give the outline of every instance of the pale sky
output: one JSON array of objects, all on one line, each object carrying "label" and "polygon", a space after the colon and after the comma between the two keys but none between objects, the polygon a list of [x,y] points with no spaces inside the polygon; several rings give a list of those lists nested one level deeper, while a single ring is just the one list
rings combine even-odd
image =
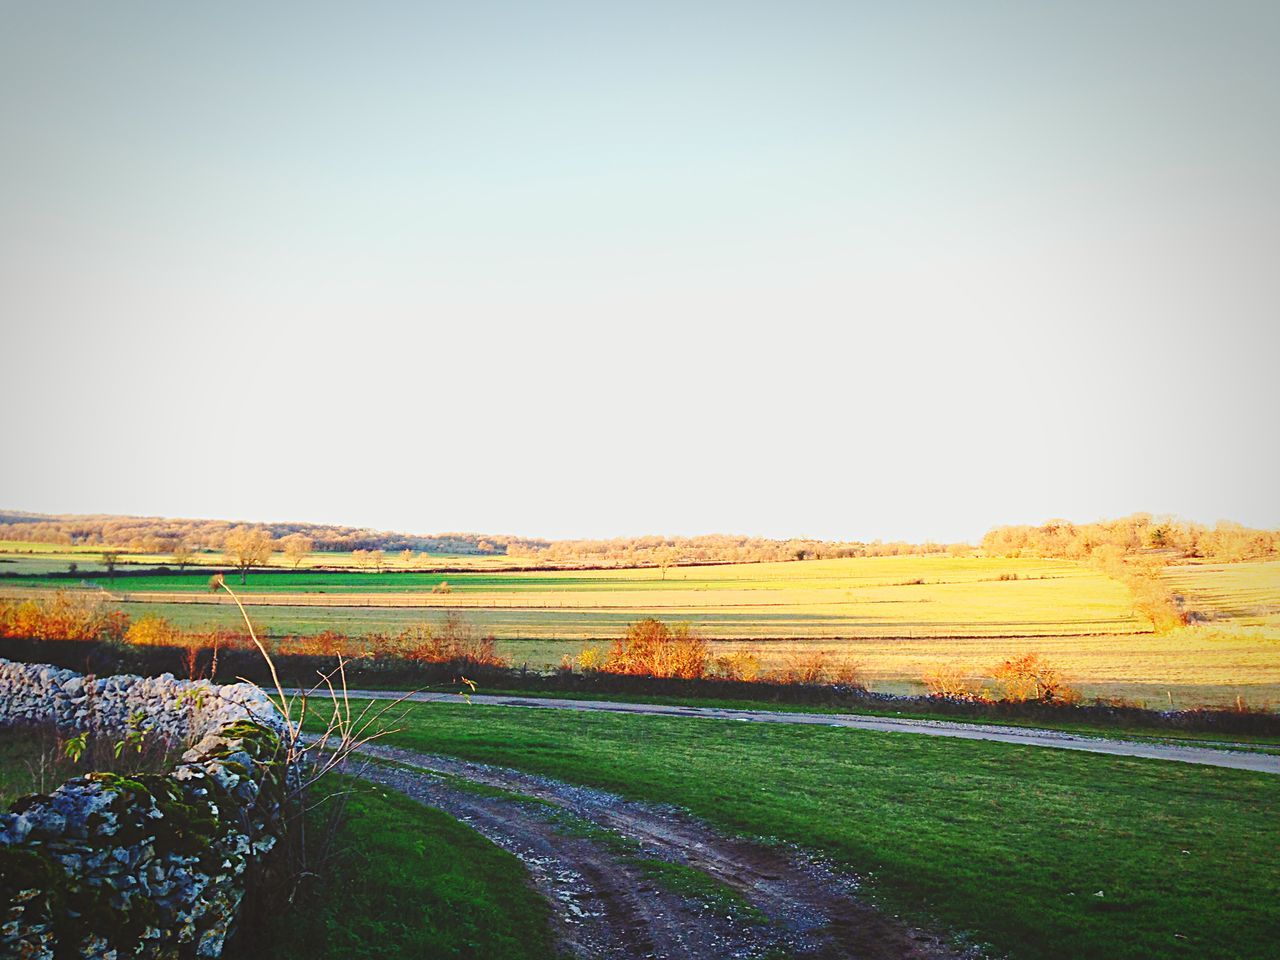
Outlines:
[{"label": "pale sky", "polygon": [[31,2],[0,5],[0,436],[0,508],[346,523],[419,532],[466,530],[560,537],[717,532],[833,538],[974,539],[992,524],[1150,512],[1280,526],[1276,416],[1280,406],[1280,3],[1262,2],[977,2],[317,3]]}]

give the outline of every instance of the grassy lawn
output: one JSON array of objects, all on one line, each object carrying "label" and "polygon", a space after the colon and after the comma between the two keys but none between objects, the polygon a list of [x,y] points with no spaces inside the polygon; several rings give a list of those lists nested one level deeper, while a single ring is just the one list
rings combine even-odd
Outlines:
[{"label": "grassy lawn", "polygon": [[1276,955],[1274,933],[1280,923],[1280,819],[1280,777],[1175,763],[1094,756],[1028,747],[824,728],[771,726],[724,721],[545,712],[509,708],[412,704],[389,742],[527,769],[657,802],[675,803],[729,829],[786,840],[826,852],[866,878],[866,891],[896,912],[969,934],[1017,958],[1259,958]]},{"label": "grassy lawn", "polygon": [[[1248,746],[1270,752],[1280,747],[1280,736],[1275,735],[1182,730],[1156,726],[1124,724],[1102,725],[1091,721],[1068,718],[1049,720],[999,716],[964,716],[869,707],[846,707],[758,700],[635,694],[478,688],[476,692],[485,695],[562,700],[582,700],[715,709],[750,710],[877,717],[892,719],[909,719],[1055,730],[1091,737],[1132,740],[1212,747],[1224,744]],[[460,684],[420,687],[418,692],[452,694],[460,697],[465,688]],[[370,690],[405,691],[404,686],[372,684],[362,688]]]},{"label": "grassy lawn", "polygon": [[453,818],[375,785],[342,777],[338,785],[351,790],[341,842],[345,850],[333,860],[332,871],[318,890],[296,903],[292,911],[274,917],[228,957],[245,959],[270,956],[275,960],[407,960],[415,958],[475,958],[479,960],[541,960],[555,957],[546,905],[527,883],[526,872],[520,862]]}]

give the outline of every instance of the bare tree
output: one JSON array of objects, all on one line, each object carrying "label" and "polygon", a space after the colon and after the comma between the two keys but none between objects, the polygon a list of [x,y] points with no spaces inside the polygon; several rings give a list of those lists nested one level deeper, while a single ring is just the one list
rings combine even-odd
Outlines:
[{"label": "bare tree", "polygon": [[414,557],[414,553],[412,549],[407,549],[407,548],[401,551],[400,556],[405,565],[407,566],[411,564]]},{"label": "bare tree", "polygon": [[184,569],[192,560],[194,552],[185,542],[180,542],[173,547],[171,552],[174,561],[180,570]]},{"label": "bare tree", "polygon": [[114,550],[104,550],[101,555],[102,562],[107,570],[109,578],[114,579],[115,568],[120,558],[120,551]]},{"label": "bare tree", "polygon": [[385,551],[379,548],[371,551],[370,556],[374,564],[375,568],[378,572],[382,572],[384,567],[385,559]]},{"label": "bare tree", "polygon": [[314,550],[314,540],[302,534],[295,533],[281,539],[280,543],[286,555],[293,563],[295,571],[303,559]]},{"label": "bare tree", "polygon": [[677,559],[677,553],[675,549],[670,547],[663,547],[654,552],[654,562],[661,568],[661,579],[665,581],[667,570],[670,566],[674,564]]},{"label": "bare tree", "polygon": [[246,581],[247,572],[251,567],[264,565],[269,559],[275,547],[275,543],[267,529],[243,527],[234,528],[226,535],[223,545],[223,552],[228,562],[240,573],[242,586]]}]

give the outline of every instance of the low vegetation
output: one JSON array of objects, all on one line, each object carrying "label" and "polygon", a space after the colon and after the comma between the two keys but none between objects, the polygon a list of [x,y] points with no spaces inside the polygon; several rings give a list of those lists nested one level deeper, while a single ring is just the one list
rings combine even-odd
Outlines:
[{"label": "low vegetation", "polygon": [[1280,778],[1255,773],[971,741],[807,727],[544,711],[534,725],[522,709],[414,704],[389,743],[511,766],[662,803],[675,803],[731,830],[787,840],[821,851],[860,875],[865,893],[918,922],[936,922],[1013,957],[1066,958],[1097,956],[1126,960],[1196,956],[1246,960],[1270,955],[1280,916],[1280,871],[1267,852],[1280,845]]},{"label": "low vegetation", "polygon": [[146,734],[140,725],[130,730],[125,737],[118,739],[86,734],[70,735],[61,732],[51,724],[0,728],[0,810],[6,809],[15,799],[32,794],[50,792],[67,779],[95,771],[131,776],[140,773],[159,773],[170,768],[181,750]]},{"label": "low vegetation", "polygon": [[[529,885],[522,863],[452,818],[390,790],[335,774],[326,784],[345,806],[336,838],[336,855],[328,858],[325,874],[302,889],[289,910],[250,913],[238,941],[227,952],[229,960],[271,957],[277,960],[402,960],[425,957],[507,960],[551,960],[556,956],[545,904]],[[323,803],[311,813],[317,835],[328,829]]]}]

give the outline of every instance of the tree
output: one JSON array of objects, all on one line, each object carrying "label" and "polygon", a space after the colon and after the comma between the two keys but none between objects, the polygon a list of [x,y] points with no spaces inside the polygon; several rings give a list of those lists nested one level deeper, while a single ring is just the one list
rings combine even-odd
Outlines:
[{"label": "tree", "polygon": [[102,562],[107,569],[109,578],[114,579],[114,574],[116,565],[120,557],[120,552],[115,550],[104,550],[101,555]]},{"label": "tree", "polygon": [[293,563],[294,570],[298,567],[303,559],[314,550],[314,541],[305,535],[296,533],[282,538],[280,542],[286,555]]},{"label": "tree", "polygon": [[405,565],[411,564],[413,560],[414,554],[413,550],[407,548],[401,551],[400,556]]},{"label": "tree", "polygon": [[365,549],[357,549],[352,551],[352,560],[357,565],[363,565],[364,561],[369,557],[369,551]]},{"label": "tree", "polygon": [[242,585],[246,582],[248,569],[267,563],[275,547],[275,543],[267,530],[240,526],[227,533],[223,545],[223,552],[229,564],[239,571]]},{"label": "tree", "polygon": [[184,569],[191,561],[194,554],[193,550],[183,542],[180,542],[172,548],[172,554],[174,561],[178,566],[180,570]]},{"label": "tree", "polygon": [[663,547],[654,552],[654,562],[661,568],[661,579],[665,580],[667,571],[670,566],[674,564],[677,558],[677,553],[675,549],[670,547]]},{"label": "tree", "polygon": [[385,551],[379,548],[371,551],[370,556],[374,564],[375,568],[378,572],[382,572],[385,560]]}]

